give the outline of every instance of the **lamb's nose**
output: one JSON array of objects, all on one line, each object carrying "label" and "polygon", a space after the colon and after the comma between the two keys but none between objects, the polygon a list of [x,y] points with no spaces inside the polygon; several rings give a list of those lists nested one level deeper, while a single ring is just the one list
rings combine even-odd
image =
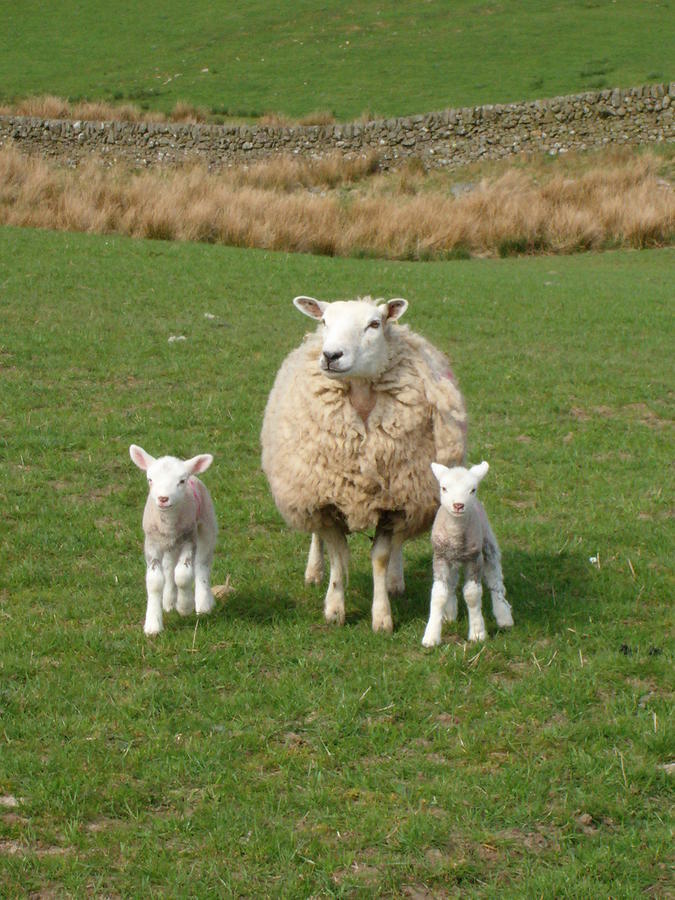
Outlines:
[{"label": "lamb's nose", "polygon": [[330,362],[335,361],[339,359],[343,356],[343,351],[340,350],[336,351],[330,351],[324,350],[323,354],[327,361]]},{"label": "lamb's nose", "polygon": [[453,508],[456,512],[460,512],[464,510],[464,503],[459,502],[455,502],[454,504],[453,502]]},{"label": "lamb's nose", "polygon": [[166,496],[160,496],[159,498],[158,496],[158,501],[160,504],[164,504],[168,503],[170,497]]}]

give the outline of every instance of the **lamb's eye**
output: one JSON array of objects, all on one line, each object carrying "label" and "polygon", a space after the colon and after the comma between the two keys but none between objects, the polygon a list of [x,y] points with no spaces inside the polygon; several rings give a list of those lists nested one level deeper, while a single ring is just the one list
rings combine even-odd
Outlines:
[{"label": "lamb's eye", "polygon": [[186,478],[183,478],[179,480],[179,485],[184,485],[186,482]]},{"label": "lamb's eye", "polygon": [[320,322],[323,326],[324,325],[326,324],[325,319],[326,318],[321,318]]},{"label": "lamb's eye", "polygon": [[471,489],[470,493],[473,494],[477,493],[476,492],[476,488],[472,489]]},{"label": "lamb's eye", "polygon": [[371,321],[367,327],[368,328],[377,330],[380,326],[380,324],[379,320],[374,320],[372,321]]},{"label": "lamb's eye", "polygon": [[442,487],[441,489],[443,493],[447,493],[447,489],[446,487]]},{"label": "lamb's eye", "polygon": [[149,485],[153,484],[152,483],[152,479],[150,478],[147,479]]}]

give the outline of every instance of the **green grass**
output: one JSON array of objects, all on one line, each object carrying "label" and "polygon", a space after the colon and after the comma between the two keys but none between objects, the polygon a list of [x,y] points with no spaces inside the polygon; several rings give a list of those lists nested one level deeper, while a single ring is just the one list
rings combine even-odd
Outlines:
[{"label": "green grass", "polygon": [[674,76],[672,49],[675,33],[671,4],[662,0],[562,0],[558,2],[470,0],[415,2],[357,0],[348,4],[298,0],[270,4],[264,0],[238,4],[149,0],[143,4],[120,0],[113,7],[107,2],[60,0],[47,4],[31,0],[6,5],[0,37],[0,102],[45,92],[77,99],[131,101],[167,112],[180,99],[228,116],[254,117],[272,111],[298,117],[317,110],[330,110],[340,119],[355,118],[366,110],[381,116],[412,114],[453,106],[516,101],[599,88],[668,80]]},{"label": "green grass", "polygon": [[[672,646],[668,629],[672,593],[668,474],[672,448],[672,251],[418,264],[305,257],[205,246],[2,229],[0,233],[0,472],[2,579],[0,583],[0,804],[18,797],[18,808],[0,807],[0,892],[5,896],[333,896],[630,897],[667,894],[671,785],[662,765],[671,760]],[[396,604],[392,639],[369,631],[368,541],[356,535],[345,628],[323,626],[321,590],[302,585],[307,539],[283,528],[260,472],[258,438],[263,406],[277,366],[307,327],[289,301],[300,292],[335,298],[367,292],[411,299],[407,320],[450,354],[470,409],[470,459],[492,462],[482,493],[502,546],[506,581],[517,624],[510,633],[492,633],[484,647],[465,647],[465,612],[435,653],[421,648],[430,588],[430,548],[423,538],[407,548],[408,597]],[[236,591],[205,621],[169,616],[158,639],[145,639],[141,515],[146,486],[127,455],[132,440],[154,453],[213,451],[216,460],[206,476],[222,523],[214,580],[231,579]],[[186,334],[187,341],[168,344],[169,334]]]}]

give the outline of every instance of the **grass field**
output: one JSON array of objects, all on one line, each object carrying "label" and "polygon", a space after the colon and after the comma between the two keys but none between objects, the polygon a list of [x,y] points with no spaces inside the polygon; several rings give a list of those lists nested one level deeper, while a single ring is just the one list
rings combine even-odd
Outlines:
[{"label": "grass field", "polygon": [[306,0],[228,4],[205,0],[186,4],[171,0],[136,3],[120,0],[113,7],[101,0],[88,2],[23,0],[5,6],[0,34],[0,103],[35,94],[55,94],[76,99],[130,101],[168,113],[181,99],[220,115],[253,118],[272,111],[298,117],[323,109],[342,119],[358,117],[366,110],[381,116],[412,114],[446,107],[531,99],[603,87],[624,86],[673,79],[674,20],[668,3],[661,0],[561,0],[557,2],[472,0],[413,2],[355,0],[347,5]]},{"label": "grass field", "polygon": [[[497,897],[668,896],[672,747],[671,496],[667,476],[672,450],[672,250],[567,257],[415,264],[296,256],[204,246],[2,228],[0,235],[0,467],[2,574],[0,585],[0,883],[2,896]],[[430,584],[430,547],[421,539],[407,550],[408,596],[396,604],[393,638],[370,633],[367,539],[355,535],[346,627],[334,630],[322,624],[322,591],[302,585],[306,539],[283,528],[259,469],[258,434],[264,402],[278,364],[306,328],[289,300],[301,291],[330,298],[365,293],[409,297],[408,322],[450,353],[470,410],[470,458],[493,464],[482,493],[503,549],[506,581],[517,625],[510,633],[492,633],[484,647],[465,646],[465,612],[435,653],[421,648]],[[216,460],[206,476],[222,522],[214,579],[235,589],[207,620],[169,618],[157,640],[143,637],[144,593],[140,522],[146,486],[127,456],[132,440],[154,453],[213,451]]]}]

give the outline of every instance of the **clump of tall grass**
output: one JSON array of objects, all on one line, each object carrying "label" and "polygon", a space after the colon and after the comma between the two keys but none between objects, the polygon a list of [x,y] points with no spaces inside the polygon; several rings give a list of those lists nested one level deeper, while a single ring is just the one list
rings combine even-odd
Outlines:
[{"label": "clump of tall grass", "polygon": [[480,181],[454,197],[449,176],[429,175],[414,165],[390,173],[380,172],[376,156],[347,160],[337,156],[313,161],[282,157],[248,166],[238,166],[216,173],[203,166],[136,171],[91,160],[72,170],[26,155],[11,147],[0,151],[0,220],[3,224],[106,233],[172,240],[206,241],[238,246],[345,256],[353,255],[405,259],[429,259],[471,255],[492,256],[522,253],[567,253],[610,246],[649,247],[671,243],[675,229],[675,200],[670,184],[659,176],[659,159],[650,153],[607,157],[581,171],[508,169]]}]

